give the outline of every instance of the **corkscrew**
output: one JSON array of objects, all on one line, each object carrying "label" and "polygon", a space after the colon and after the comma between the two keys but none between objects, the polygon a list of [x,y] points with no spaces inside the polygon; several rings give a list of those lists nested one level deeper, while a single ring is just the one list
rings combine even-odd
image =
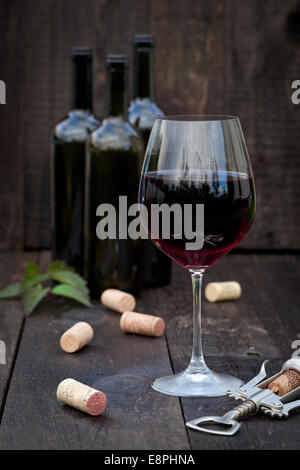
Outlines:
[{"label": "corkscrew", "polygon": [[[282,367],[280,372],[265,380],[267,375],[265,367],[268,361],[264,361],[257,376],[236,390],[229,390],[227,394],[235,399],[244,401],[242,403],[222,416],[207,416],[190,421],[186,423],[188,427],[195,430],[213,434],[231,436],[237,433],[241,425],[240,421],[260,411],[268,416],[279,418],[288,417],[290,411],[300,407],[300,355],[285,362]],[[203,426],[206,424],[216,424],[226,426],[228,429],[214,429]]]}]

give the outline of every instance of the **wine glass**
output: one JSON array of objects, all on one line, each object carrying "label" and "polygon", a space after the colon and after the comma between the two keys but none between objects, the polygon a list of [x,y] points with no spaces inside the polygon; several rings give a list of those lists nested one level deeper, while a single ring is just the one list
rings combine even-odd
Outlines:
[{"label": "wine glass", "polygon": [[[235,389],[242,384],[241,380],[226,374],[213,372],[207,366],[204,359],[202,349],[201,316],[201,290],[202,278],[205,270],[236,246],[245,236],[251,227],[255,214],[255,190],[251,166],[239,118],[232,116],[166,116],[156,118],[150,137],[145,156],[140,183],[139,198],[140,208],[147,207],[142,216],[143,223],[156,246],[191,273],[193,296],[193,345],[191,361],[187,369],[179,374],[157,379],[152,385],[155,390],[168,395],[187,397],[211,397],[225,395],[228,389]],[[160,213],[156,207],[169,207],[170,216],[165,212]],[[169,221],[169,233],[166,233],[166,221]],[[175,203],[177,213],[170,211]],[[191,243],[191,233],[196,239]]]}]

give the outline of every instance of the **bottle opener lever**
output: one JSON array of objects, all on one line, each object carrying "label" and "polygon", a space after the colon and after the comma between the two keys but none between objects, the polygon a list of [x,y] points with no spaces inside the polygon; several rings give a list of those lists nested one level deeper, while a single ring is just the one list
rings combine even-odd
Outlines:
[{"label": "bottle opener lever", "polygon": [[[298,386],[284,395],[280,397],[267,386],[285,372],[289,370],[293,370],[300,373],[300,356],[287,360],[283,365],[280,372],[265,380],[267,374],[265,368],[268,361],[264,361],[261,367],[259,374],[247,383],[236,390],[229,390],[228,395],[238,400],[242,400],[243,403],[228,412],[223,416],[207,416],[190,421],[186,423],[189,428],[211,434],[231,436],[237,433],[241,425],[240,421],[260,411],[269,416],[279,418],[288,417],[290,411],[300,407],[300,386]],[[210,424],[222,425],[224,429],[217,429],[204,426]]]}]

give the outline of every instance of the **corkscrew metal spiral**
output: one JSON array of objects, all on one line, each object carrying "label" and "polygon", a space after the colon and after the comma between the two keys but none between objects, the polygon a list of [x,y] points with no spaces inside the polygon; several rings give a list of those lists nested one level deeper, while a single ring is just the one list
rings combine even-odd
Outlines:
[{"label": "corkscrew metal spiral", "polygon": [[[235,435],[238,431],[241,425],[240,421],[261,411],[268,416],[280,418],[284,417],[288,417],[290,411],[300,407],[300,386],[298,386],[284,395],[280,397],[267,386],[288,370],[293,370],[300,373],[300,355],[285,362],[282,367],[280,372],[265,380],[267,374],[265,368],[268,361],[264,361],[261,367],[259,374],[247,383],[236,390],[232,391],[228,391],[228,395],[238,400],[242,400],[244,402],[228,412],[223,416],[207,416],[190,421],[186,423],[189,428],[211,434],[230,436]],[[226,426],[226,429],[214,429],[204,426],[214,424]]]}]

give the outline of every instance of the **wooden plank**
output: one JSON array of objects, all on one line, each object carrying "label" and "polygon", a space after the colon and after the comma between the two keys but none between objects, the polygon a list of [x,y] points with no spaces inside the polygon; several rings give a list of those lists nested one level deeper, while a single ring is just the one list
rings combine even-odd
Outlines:
[{"label": "wooden plank", "polygon": [[281,357],[288,357],[293,353],[292,344],[297,340],[300,347],[300,335],[299,304],[300,296],[299,289],[300,267],[300,257],[291,255],[265,256],[252,255],[251,259],[253,270],[251,291],[249,293],[249,301],[256,304],[256,308],[259,313],[260,319],[274,341],[279,346],[281,353]]},{"label": "wooden plank", "polygon": [[[16,89],[31,97],[25,101],[22,121],[25,167],[25,246],[30,247],[48,247],[50,242],[48,167],[49,159],[49,137],[54,124],[68,111],[70,82],[69,63],[69,50],[73,44],[85,44],[94,48],[95,54],[95,108],[98,115],[103,115],[105,71],[103,65],[106,53],[113,52],[127,53],[132,59],[131,39],[134,33],[143,31],[153,33],[157,39],[156,62],[156,89],[157,101],[166,113],[213,114],[233,113],[240,116],[254,168],[258,199],[258,211],[254,227],[241,246],[245,248],[278,249],[296,249],[300,248],[299,167],[299,143],[300,121],[298,117],[298,107],[291,104],[291,82],[296,79],[300,66],[297,37],[293,39],[287,19],[295,15],[297,0],[278,1],[274,0],[243,2],[236,0],[202,2],[181,0],[160,2],[145,0],[132,0],[130,10],[125,0],[110,2],[67,0],[28,0],[25,11],[21,3],[10,8],[17,9],[15,19],[22,12],[25,27],[21,31],[24,54],[23,62],[14,59],[13,63],[26,64],[15,76]],[[19,168],[19,153],[11,151],[14,168]],[[10,45],[12,49],[19,47],[11,30]],[[4,179],[10,186],[14,174],[12,170]],[[17,243],[8,233],[5,244]],[[22,220],[15,215],[12,219],[12,227],[14,220]],[[286,195],[282,199],[282,187]]]},{"label": "wooden plank", "polygon": [[[178,399],[169,398],[156,393],[149,387],[154,376],[171,374],[171,369],[165,338],[156,339],[127,335],[119,329],[120,314],[109,312],[98,306],[92,309],[72,308],[61,302],[44,303],[40,310],[27,320],[3,416],[0,437],[0,448],[6,449],[190,449]],[[56,389],[59,382],[66,377],[72,377],[104,391],[108,397],[108,408],[104,415],[96,418],[88,416],[68,407],[60,405],[56,399]],[[92,343],[79,353],[70,356],[62,351],[59,346],[59,337],[68,327],[78,320],[89,321],[95,327],[95,337]]]},{"label": "wooden plank", "polygon": [[[68,110],[70,81],[69,66],[69,51],[72,45],[81,43],[91,46],[95,49],[95,107],[98,114],[102,114],[105,75],[103,65],[105,54],[112,51],[131,53],[131,36],[138,31],[147,31],[155,34],[157,41],[156,64],[156,82],[157,100],[166,113],[235,113],[241,117],[256,178],[258,201],[258,212],[254,227],[241,246],[251,248],[274,249],[300,249],[299,166],[298,159],[300,122],[298,118],[298,107],[291,103],[291,82],[296,79],[300,64],[298,49],[299,37],[292,32],[292,20],[297,14],[297,0],[278,2],[274,0],[245,2],[235,0],[203,2],[171,2],[133,1],[129,11],[124,0],[109,2],[63,0],[45,1],[27,0],[26,9],[19,3],[2,0],[0,8],[1,33],[0,50],[3,61],[0,78],[7,84],[7,104],[0,107],[1,127],[0,131],[1,155],[0,208],[1,250],[21,248],[23,241],[23,215],[25,219],[25,246],[30,247],[48,247],[50,239],[48,166],[49,158],[49,139],[52,127]],[[281,197],[280,187],[285,189],[285,199]],[[23,192],[26,202],[23,214]]]},{"label": "wooden plank", "polygon": [[0,79],[6,83],[6,104],[0,105],[0,226],[0,251],[19,250],[23,247],[23,157],[22,153],[24,120],[22,86],[23,71],[22,48],[22,12],[23,8],[21,3],[3,0],[0,5],[0,48],[1,66]]},{"label": "wooden plank", "polygon": [[[19,340],[22,331],[24,314],[20,301],[16,300],[0,300],[0,340],[4,342],[6,347],[5,364],[0,364],[0,419],[4,403],[7,389],[13,368]],[[23,266],[24,262],[29,260],[33,261],[37,261],[37,253],[31,253],[23,254],[21,253],[0,253],[0,290],[11,283],[16,281],[15,276],[20,275],[23,270]]]},{"label": "wooden plank", "polygon": [[[153,378],[172,373],[165,340],[126,335],[119,330],[119,315],[96,306],[91,310],[60,302],[44,302],[39,311],[27,320],[3,416],[0,438],[0,445],[2,449],[130,449],[189,449],[189,440],[193,449],[295,449],[299,447],[298,429],[300,416],[295,412],[289,419],[281,421],[259,416],[248,419],[236,437],[227,439],[189,431],[188,441],[177,398],[163,396],[151,390],[150,382]],[[272,358],[270,372],[275,372],[291,353],[290,342],[299,331],[298,311],[299,299],[299,256],[262,256],[230,255],[206,273],[206,281],[237,279],[243,286],[243,295],[238,301],[215,304],[203,302],[204,318],[205,351],[209,366],[216,370],[230,372],[247,380],[256,374],[263,359]],[[170,286],[160,289],[144,291],[138,302],[137,310],[164,316],[167,322],[167,342],[174,372],[179,372],[185,368],[189,360],[191,347],[191,292],[189,275],[177,266]],[[70,376],[101,389],[108,394],[109,405],[105,414],[98,418],[91,418],[56,402],[55,389],[60,380]],[[94,324],[96,335],[91,345],[75,355],[66,355],[59,349],[58,338],[65,329],[80,318]],[[212,399],[185,399],[181,401],[185,420],[208,414],[222,414],[236,404],[230,398]],[[48,263],[49,252],[39,256],[40,262]],[[23,433],[32,422],[36,423],[31,433]],[[23,412],[16,414],[16,402]]]},{"label": "wooden plank", "polygon": [[[300,293],[298,288],[300,273],[299,267],[300,257],[293,256],[249,255],[230,255],[217,264],[205,274],[206,282],[224,280],[237,280],[241,283],[243,290],[242,296],[238,301],[213,304],[203,301],[203,320],[204,350],[208,365],[213,369],[233,374],[247,380],[255,375],[264,359],[272,358],[271,371],[276,372],[282,363],[292,355],[291,342],[300,335],[298,309]],[[172,285],[155,291],[155,305],[153,305],[153,292],[145,293],[145,307],[163,315],[167,322],[167,341],[174,371],[179,372],[187,367],[191,353],[192,336],[191,291],[189,274],[177,267],[174,271]],[[259,416],[248,420],[235,438],[224,439],[195,432],[188,431],[192,449],[295,449],[299,447],[299,436],[296,430],[299,425],[300,416],[296,412],[286,421],[273,420]],[[204,415],[222,415],[235,404],[228,398],[216,399],[182,399],[185,421]]]},{"label": "wooden plank", "polygon": [[226,108],[228,113],[239,115],[244,130],[250,156],[252,160],[257,189],[258,212],[253,228],[241,246],[253,248],[278,249],[300,249],[300,208],[298,202],[300,195],[299,134],[300,130],[299,109],[291,101],[291,84],[298,77],[300,65],[299,48],[299,36],[291,34],[291,17],[298,23],[297,13],[299,6],[297,0],[288,0],[280,3],[274,0],[243,2],[236,0],[229,0],[227,11],[227,39],[228,43],[227,56],[226,91],[227,101]]},{"label": "wooden plank", "polygon": [[[5,343],[5,352],[4,359],[1,354],[0,369],[0,417],[1,417],[6,395],[7,389],[13,368],[14,361],[23,324],[23,312],[19,301],[6,301],[2,300],[0,306],[1,310],[0,317],[0,341]],[[0,351],[3,352],[2,346]]]},{"label": "wooden plank", "polygon": [[[215,281],[236,280],[241,283],[243,290],[241,298],[237,301],[218,303],[210,303],[203,299],[203,315],[204,349],[208,357],[221,357],[226,356],[248,358],[254,351],[262,357],[280,357],[280,343],[276,343],[270,335],[269,329],[271,325],[263,323],[260,317],[261,313],[256,303],[256,291],[255,274],[251,261],[251,255],[229,255],[205,273],[203,291],[207,283]],[[172,359],[175,363],[184,356],[187,363],[189,359],[192,340],[192,293],[190,276],[187,271],[173,263],[174,272],[171,285],[161,289],[145,291],[141,300],[143,311],[149,311],[154,314],[162,315],[167,321],[167,334],[172,338],[172,344],[168,342]],[[266,257],[261,256],[261,263],[267,263]],[[265,296],[269,295],[271,291],[267,290]],[[264,287],[264,283],[261,283],[261,291]],[[175,348],[173,352],[172,345],[173,343]]]},{"label": "wooden plank", "polygon": [[24,149],[25,161],[25,248],[39,248],[50,247],[50,212],[49,189],[49,159],[51,134],[55,124],[65,116],[69,110],[70,104],[70,55],[71,47],[75,45],[94,46],[92,40],[95,29],[93,3],[68,0],[59,0],[39,2],[38,0],[28,0],[26,9],[21,8],[25,17],[26,29],[24,36],[24,47],[26,60],[25,79],[24,87],[32,98],[28,101],[27,110],[26,145]]}]

